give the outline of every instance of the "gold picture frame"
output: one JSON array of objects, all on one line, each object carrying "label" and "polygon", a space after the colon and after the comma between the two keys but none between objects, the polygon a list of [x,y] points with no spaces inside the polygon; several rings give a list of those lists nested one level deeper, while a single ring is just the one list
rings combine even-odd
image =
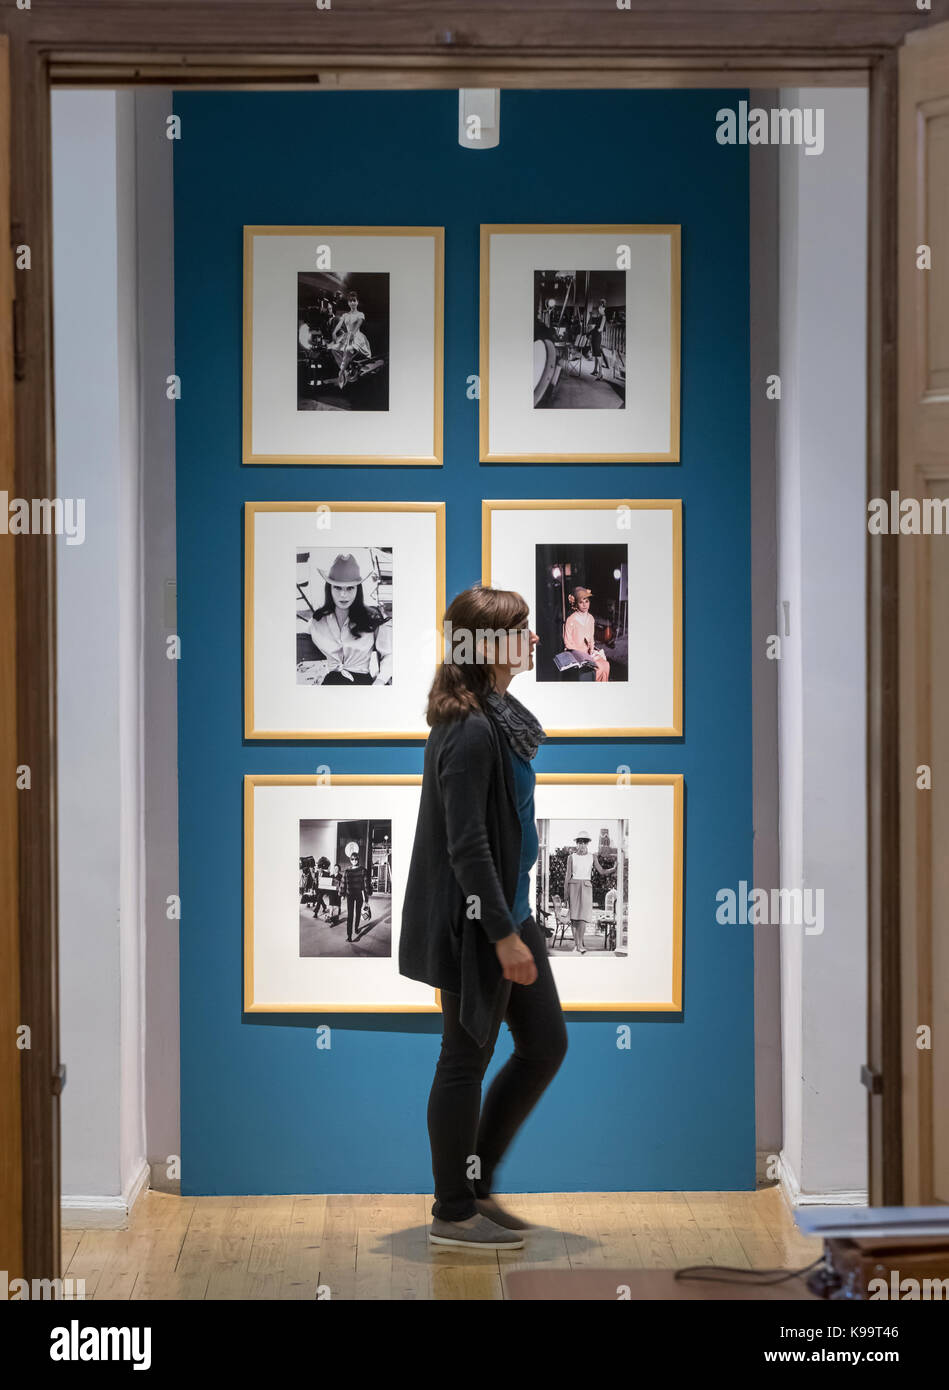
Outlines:
[{"label": "gold picture frame", "polygon": [[257,569],[257,544],[256,525],[258,517],[271,513],[320,515],[321,511],[339,515],[378,513],[400,516],[429,514],[434,520],[433,552],[434,562],[431,632],[433,644],[431,674],[419,676],[427,688],[443,655],[443,617],[445,606],[445,503],[418,501],[356,501],[327,499],[323,501],[249,501],[244,503],[244,738],[254,740],[277,739],[320,740],[355,739],[376,740],[380,739],[425,740],[429,732],[427,726],[417,728],[275,727],[273,723],[258,725],[255,667],[256,640],[255,629],[255,605]]},{"label": "gold picture frame", "polygon": [[[244,900],[243,983],[243,1012],[248,1014],[299,1013],[439,1013],[438,1004],[371,1003],[358,1004],[335,1001],[266,1001],[256,997],[255,946],[255,790],[262,787],[296,787],[319,786],[354,787],[421,786],[421,774],[374,774],[244,774],[244,797],[243,837],[244,841]],[[397,962],[394,941],[391,948],[391,959]]]},{"label": "gold picture frame", "polygon": [[[683,598],[682,499],[628,499],[486,499],[482,501],[482,583],[487,586],[518,587],[494,578],[492,553],[493,519],[496,514],[506,512],[551,512],[581,513],[585,511],[616,511],[622,507],[634,512],[669,511],[671,518],[671,632],[670,650],[672,693],[672,718],[667,724],[621,725],[607,724],[586,728],[579,726],[544,726],[549,737],[593,737],[604,738],[647,737],[681,737],[683,733]],[[542,690],[542,685],[535,681],[533,691]]]},{"label": "gold picture frame", "polygon": [[[243,1012],[248,1013],[440,1013],[440,990],[436,989],[433,1004],[362,1004],[319,1001],[268,1002],[255,998],[255,932],[254,909],[255,788],[270,786],[420,786],[423,778],[416,774],[245,774],[243,827],[244,867]],[[685,779],[682,773],[606,774],[538,773],[537,786],[672,786],[673,793],[671,998],[660,1000],[560,1000],[564,1012],[668,1013],[682,1010],[684,874],[684,811]],[[397,958],[393,941],[392,959]]]},{"label": "gold picture frame", "polygon": [[[427,226],[413,227],[245,225],[243,231],[243,342],[242,465],[336,465],[359,466],[396,465],[443,466],[444,300],[444,228]],[[432,448],[430,452],[409,452],[401,454],[375,453],[371,451],[345,453],[289,452],[278,450],[255,452],[253,428],[254,380],[254,239],[277,236],[306,238],[363,237],[384,238],[429,237],[434,241],[434,274]]]},{"label": "gold picture frame", "polygon": [[644,1001],[564,1000],[561,990],[562,1009],[566,1012],[682,1012],[683,950],[684,858],[684,818],[685,777],[680,773],[643,773],[621,772],[601,774],[537,773],[536,786],[669,786],[673,787],[672,902],[672,965],[671,996],[668,1000]]},{"label": "gold picture frame", "polygon": [[[481,462],[522,462],[526,463],[569,462],[607,463],[612,462],[680,462],[681,326],[681,224],[482,224],[480,242],[480,280],[479,455]],[[491,370],[490,363],[491,319],[490,307],[491,238],[495,236],[600,235],[636,237],[668,236],[670,240],[669,411],[668,449],[608,449],[589,451],[579,447],[570,451],[491,448],[490,427]],[[612,415],[617,412],[583,411],[584,415]]]}]

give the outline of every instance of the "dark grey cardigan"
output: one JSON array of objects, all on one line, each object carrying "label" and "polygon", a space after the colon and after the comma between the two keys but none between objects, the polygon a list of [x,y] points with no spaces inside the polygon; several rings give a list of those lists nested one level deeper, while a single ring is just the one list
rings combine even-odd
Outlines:
[{"label": "dark grey cardigan", "polygon": [[489,1033],[503,972],[493,943],[520,930],[511,913],[517,888],[522,835],[516,800],[512,760],[506,739],[489,716],[475,711],[462,720],[434,725],[426,743],[420,806],[402,913],[399,953],[399,974],[460,995],[460,1022],[482,1047]]}]

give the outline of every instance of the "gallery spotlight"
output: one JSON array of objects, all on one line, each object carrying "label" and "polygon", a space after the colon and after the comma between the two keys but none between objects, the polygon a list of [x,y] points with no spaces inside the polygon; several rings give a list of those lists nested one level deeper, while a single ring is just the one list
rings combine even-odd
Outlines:
[{"label": "gallery spotlight", "polygon": [[496,89],[459,89],[459,114],[458,143],[467,149],[480,150],[495,148],[499,142],[499,123],[500,91]]}]

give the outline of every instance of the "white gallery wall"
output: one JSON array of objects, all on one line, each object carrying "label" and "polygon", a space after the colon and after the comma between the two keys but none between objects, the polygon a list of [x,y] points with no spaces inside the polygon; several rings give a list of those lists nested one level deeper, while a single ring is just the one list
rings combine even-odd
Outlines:
[{"label": "white gallery wall", "polygon": [[[780,881],[778,817],[778,724],[777,663],[761,658],[774,627],[777,598],[777,408],[768,397],[768,382],[779,356],[778,311],[778,151],[770,148],[749,150],[749,293],[751,500],[751,576],[753,752],[753,868],[755,885],[774,885]],[[774,1176],[774,1157],[780,1153],[783,1135],[781,1048],[780,935],[770,924],[754,926],[755,1091],[756,1167],[759,1180]],[[778,104],[777,90],[751,90],[748,104],[768,110]]]},{"label": "white gallery wall", "polygon": [[780,106],[824,108],[824,150],[808,156],[802,146],[781,146],[779,173],[779,270],[778,545],[779,725],[779,833],[781,886],[823,891],[823,932],[807,934],[802,926],[781,926],[781,973],[784,1139],[781,1158],[788,1191],[800,1201],[866,1201],[867,1098],[859,1074],[866,1057],[866,782],[865,778],[866,298],[867,94],[863,89],[783,89]]},{"label": "white gallery wall", "polygon": [[86,537],[81,547],[59,542],[57,583],[60,1001],[61,1055],[68,1072],[61,1103],[63,1220],[72,1225],[122,1224],[141,1184],[161,1185],[179,1146],[178,1067],[178,922],[166,917],[166,899],[177,892],[177,767],[176,664],[166,658],[166,637],[175,630],[174,407],[166,395],[166,378],[174,369],[172,152],[165,134],[170,93],[151,89],[139,93],[57,90],[52,103],[54,248],[55,417],[59,496],[86,499]]},{"label": "white gallery wall", "polygon": [[57,91],[52,98],[55,396],[58,494],[85,502],[85,536],[82,545],[57,544],[60,1050],[67,1074],[61,1103],[63,1217],[69,1225],[124,1224],[128,1206],[146,1179],[144,1105],[145,1094],[142,585],[142,537],[139,459],[137,261],[133,96],[129,93]]}]

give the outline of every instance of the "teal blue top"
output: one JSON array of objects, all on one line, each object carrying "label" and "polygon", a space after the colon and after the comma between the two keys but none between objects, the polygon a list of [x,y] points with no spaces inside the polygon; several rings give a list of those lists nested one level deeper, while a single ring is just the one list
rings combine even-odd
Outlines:
[{"label": "teal blue top", "polygon": [[519,927],[531,912],[529,895],[530,871],[538,857],[538,836],[534,808],[535,774],[531,763],[512,750],[511,754],[514,773],[515,791],[522,834],[521,851],[517,891],[512,913]]}]

